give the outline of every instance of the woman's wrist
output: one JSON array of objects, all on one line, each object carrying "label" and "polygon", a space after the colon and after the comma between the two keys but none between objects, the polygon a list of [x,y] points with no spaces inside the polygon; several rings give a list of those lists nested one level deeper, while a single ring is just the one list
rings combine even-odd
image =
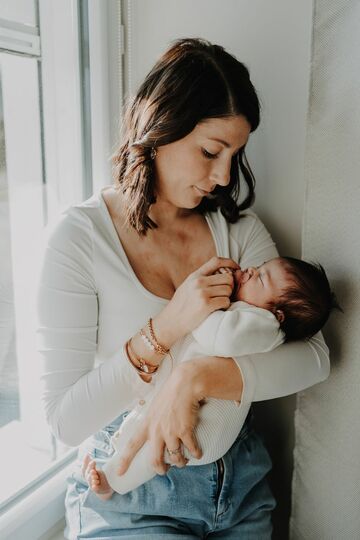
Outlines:
[{"label": "woman's wrist", "polygon": [[154,330],[157,336],[159,341],[165,346],[170,349],[175,342],[182,337],[187,333],[181,326],[178,319],[175,320],[169,303],[160,313],[153,318],[153,324]]},{"label": "woman's wrist", "polygon": [[160,353],[154,349],[150,348],[144,341],[139,331],[138,333],[133,336],[130,340],[131,347],[133,354],[137,359],[137,364],[140,364],[140,362],[145,362],[149,367],[152,372],[152,367],[156,367],[160,365],[165,355]]},{"label": "woman's wrist", "polygon": [[241,373],[233,358],[227,358],[210,356],[195,359],[182,363],[176,368],[178,371],[177,376],[180,377],[183,383],[189,385],[192,393],[199,400],[206,398],[211,398],[241,401],[243,386],[243,381]]},{"label": "woman's wrist", "polygon": [[156,372],[159,366],[166,355],[170,354],[170,349],[172,342],[172,340],[168,346],[164,341],[160,341],[158,329],[152,318],[150,318],[145,326],[140,329],[136,334],[129,339],[126,346],[128,350],[127,354],[131,357],[131,361],[137,369],[143,372],[151,374]]}]

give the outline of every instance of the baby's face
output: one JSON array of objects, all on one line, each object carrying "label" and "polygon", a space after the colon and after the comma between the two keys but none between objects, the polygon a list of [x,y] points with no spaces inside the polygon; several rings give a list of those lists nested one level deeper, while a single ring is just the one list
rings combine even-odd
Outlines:
[{"label": "baby's face", "polygon": [[251,267],[244,270],[240,269],[234,272],[234,290],[231,299],[234,301],[243,301],[256,306],[267,309],[269,302],[275,301],[290,284],[290,279],[285,269],[285,267],[280,257],[278,257],[267,262],[256,268]]}]

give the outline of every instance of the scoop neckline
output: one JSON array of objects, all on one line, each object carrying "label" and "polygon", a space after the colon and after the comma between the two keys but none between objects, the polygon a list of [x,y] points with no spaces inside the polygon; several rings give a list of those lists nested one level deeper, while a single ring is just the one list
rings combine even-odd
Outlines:
[{"label": "scoop neckline", "polygon": [[[111,185],[100,188],[99,195],[100,205],[109,224],[109,228],[117,249],[120,253],[122,260],[124,261],[130,276],[135,285],[143,294],[151,299],[164,304],[166,304],[171,300],[157,295],[148,290],[140,281],[131,265],[113,221],[106,203],[103,197],[103,192],[111,187]],[[217,256],[222,256],[220,246],[216,232],[216,230],[213,226],[210,215],[206,212],[204,216],[208,225],[215,247]]]}]

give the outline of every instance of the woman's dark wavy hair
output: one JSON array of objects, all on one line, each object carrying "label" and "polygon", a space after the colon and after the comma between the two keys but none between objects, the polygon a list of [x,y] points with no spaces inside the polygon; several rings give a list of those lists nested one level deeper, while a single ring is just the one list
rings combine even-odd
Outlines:
[{"label": "woman's dark wavy hair", "polygon": [[[154,189],[154,161],[151,157],[151,149],[179,140],[189,134],[199,122],[206,119],[242,115],[247,119],[253,132],[257,127],[260,119],[260,109],[258,97],[249,77],[249,72],[245,66],[220,46],[212,44],[204,39],[179,39],[161,56],[145,79],[131,103],[126,107],[122,129],[121,145],[112,158],[113,168],[113,178],[116,188],[120,189],[125,197],[126,223],[131,226],[140,234],[145,234],[149,228],[157,228],[156,223],[149,218],[148,213],[150,207],[156,200]],[[234,223],[240,218],[240,211],[250,207],[254,200],[255,180],[245,154],[245,146],[233,157],[229,183],[226,187],[216,186],[213,199],[204,198],[197,208],[197,212],[215,211],[219,206],[222,213],[229,222]],[[247,193],[242,202],[238,203],[240,192],[240,170],[247,186]]]}]

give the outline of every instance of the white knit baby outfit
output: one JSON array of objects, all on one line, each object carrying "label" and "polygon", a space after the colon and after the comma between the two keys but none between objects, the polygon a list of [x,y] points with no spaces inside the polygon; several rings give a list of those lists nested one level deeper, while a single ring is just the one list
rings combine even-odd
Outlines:
[{"label": "white knit baby outfit", "polygon": [[[275,316],[269,311],[241,302],[234,302],[227,311],[219,310],[213,313],[193,332],[177,342],[170,351],[175,366],[182,362],[206,355],[229,357],[269,351],[281,344],[284,339],[284,335]],[[154,388],[148,396],[129,413],[111,440],[115,453],[105,464],[103,468],[111,487],[120,494],[127,493],[155,476],[155,472],[150,462],[150,449],[148,441],[136,455],[125,474],[119,476],[117,472],[122,452],[132,435],[146,415],[153,399],[170,375],[172,368],[172,358],[167,355],[154,378]],[[248,408],[242,407],[239,402],[209,398],[199,411],[199,421],[195,429],[195,435],[204,455],[199,459],[194,458],[184,446],[182,452],[189,460],[188,465],[202,465],[214,462],[223,456],[233,444],[247,416]],[[165,462],[171,463],[165,450]]]}]

